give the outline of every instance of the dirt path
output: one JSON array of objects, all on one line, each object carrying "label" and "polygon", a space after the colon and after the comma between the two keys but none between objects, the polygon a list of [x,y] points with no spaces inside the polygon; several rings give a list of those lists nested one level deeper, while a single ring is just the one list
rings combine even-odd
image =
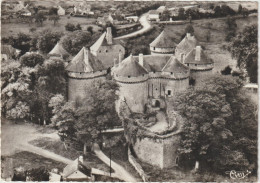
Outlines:
[{"label": "dirt path", "polygon": [[[39,126],[31,124],[24,123],[20,124],[8,123],[3,123],[1,127],[1,155],[6,156],[12,155],[20,151],[26,151],[34,153],[39,155],[65,164],[69,164],[73,162],[73,160],[66,158],[62,156],[36,146],[29,144],[30,141],[43,137],[47,137],[51,138],[55,140],[59,140],[59,136],[56,132],[47,134],[39,132]],[[114,177],[131,182],[136,182],[135,178],[132,177],[124,168],[117,164],[113,162],[112,167],[116,173],[112,173],[112,177]],[[109,164],[109,158],[104,155],[100,149],[96,151],[99,156],[98,157],[107,164]],[[96,174],[109,176],[109,173],[98,169],[92,168],[92,173]]]},{"label": "dirt path", "polygon": [[[137,180],[128,172],[121,166],[116,163],[113,161],[111,161],[111,166],[114,170],[115,171],[115,175],[116,175],[122,179],[127,182],[137,182]],[[110,160],[100,149],[98,145],[99,144],[94,144],[94,151],[98,158],[108,165],[110,165]]]}]

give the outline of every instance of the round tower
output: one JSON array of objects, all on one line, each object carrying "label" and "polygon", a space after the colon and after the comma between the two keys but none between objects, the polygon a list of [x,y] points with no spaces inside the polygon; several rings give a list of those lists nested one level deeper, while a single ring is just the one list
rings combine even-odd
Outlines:
[{"label": "round tower", "polygon": [[67,73],[68,77],[68,100],[71,101],[80,102],[81,99],[85,97],[86,93],[85,91],[86,87],[91,87],[92,81],[97,80],[105,80],[105,75],[106,77],[107,72],[104,68],[101,62],[94,56],[84,47],[80,50],[80,51],[72,60],[66,68]]},{"label": "round tower", "polygon": [[120,98],[120,100],[125,100],[128,105],[133,112],[141,113],[144,112],[144,108],[147,103],[148,95],[147,82],[148,78],[148,74],[147,72],[141,64],[131,55],[125,59],[121,62],[120,61],[119,65],[113,68],[113,74],[115,81],[119,84],[120,88],[119,94]]},{"label": "round tower", "polygon": [[150,44],[150,50],[152,55],[157,55],[166,54],[173,55],[177,44],[175,39],[173,38],[164,30],[165,31],[162,31],[160,35],[151,43]]},{"label": "round tower", "polygon": [[174,96],[174,93],[182,91],[188,88],[189,85],[190,69],[179,61],[175,56],[171,56],[166,65],[163,67],[162,72],[163,81],[165,86],[165,95],[166,97],[170,97]]},{"label": "round tower", "polygon": [[190,78],[195,80],[195,85],[200,85],[203,78],[207,78],[208,76],[212,74],[212,71],[214,67],[214,63],[213,60],[208,57],[204,52],[201,47],[202,46],[196,46],[192,51],[188,53],[184,60],[184,64],[189,67],[191,71],[191,75]]}]

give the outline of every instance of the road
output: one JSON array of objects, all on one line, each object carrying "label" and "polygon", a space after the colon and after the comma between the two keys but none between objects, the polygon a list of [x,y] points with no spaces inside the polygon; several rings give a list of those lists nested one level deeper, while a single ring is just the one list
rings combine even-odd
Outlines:
[{"label": "road", "polygon": [[138,34],[142,34],[146,32],[152,28],[152,27],[150,23],[147,19],[148,13],[143,14],[140,18],[139,21],[143,28],[135,32],[122,36],[114,38],[115,39],[123,39],[137,36]]},{"label": "road", "polygon": [[[115,172],[115,174],[118,178],[122,179],[127,182],[137,182],[137,180],[128,172],[121,166],[116,163],[113,161],[111,161],[111,166]],[[110,160],[100,149],[98,144],[94,144],[94,151],[98,158],[108,165],[110,165]]]},{"label": "road", "polygon": [[[36,146],[29,144],[30,141],[44,137],[48,137],[59,141],[59,137],[57,132],[49,133],[39,133],[39,127],[40,126],[26,123],[19,124],[7,123],[3,123],[1,126],[1,155],[6,156],[12,155],[20,151],[25,151],[34,153],[39,155],[65,164],[69,164],[73,162],[73,160],[66,158],[62,156]],[[119,179],[124,180],[131,182],[136,182],[135,178],[134,178],[122,167],[114,162],[113,161],[112,166],[115,172],[111,176]],[[107,164],[109,165],[109,159],[99,148],[94,152],[99,155],[98,157]],[[98,169],[92,168],[92,173],[97,174],[109,176],[109,173]]]}]

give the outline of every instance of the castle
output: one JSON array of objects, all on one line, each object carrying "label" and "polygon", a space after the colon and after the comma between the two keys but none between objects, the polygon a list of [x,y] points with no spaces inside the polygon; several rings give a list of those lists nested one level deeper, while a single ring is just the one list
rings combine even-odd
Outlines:
[{"label": "castle", "polygon": [[[79,52],[66,67],[68,75],[68,100],[79,102],[87,93],[83,90],[90,85],[93,80],[105,80],[111,68],[111,75],[120,87],[119,92],[119,99],[117,103],[117,108],[121,101],[125,102],[132,112],[139,113],[144,113],[147,108],[156,110],[161,109],[166,109],[166,103],[167,99],[174,96],[176,92],[184,91],[191,84],[191,80],[195,80],[195,86],[200,84],[200,80],[206,76],[211,74],[214,64],[212,60],[206,54],[194,36],[192,36],[188,33],[178,45],[176,40],[168,35],[167,31],[163,31],[150,45],[151,55],[144,55],[141,53],[137,56],[130,55],[126,58],[123,58],[125,51],[124,47],[120,43],[115,41],[112,37],[111,28],[108,28],[94,44],[89,50],[84,47]],[[155,133],[158,138],[156,141],[147,137],[137,141],[133,148],[139,158],[143,161],[162,168],[176,166],[178,157],[176,153],[176,146],[178,146],[179,138],[178,133],[163,135],[159,136]]]}]

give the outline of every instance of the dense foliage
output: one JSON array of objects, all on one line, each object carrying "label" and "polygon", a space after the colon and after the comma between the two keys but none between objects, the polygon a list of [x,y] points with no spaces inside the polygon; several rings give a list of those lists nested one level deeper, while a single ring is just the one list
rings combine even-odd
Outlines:
[{"label": "dense foliage", "polygon": [[93,81],[91,87],[86,87],[85,89],[88,94],[85,98],[81,99],[75,103],[67,102],[63,99],[65,98],[61,95],[57,95],[51,98],[51,99],[48,105],[54,109],[52,111],[54,115],[51,119],[54,125],[58,127],[62,139],[69,141],[76,141],[80,143],[89,145],[94,142],[99,142],[101,139],[101,131],[114,126],[120,126],[121,124],[119,118],[115,109],[115,101],[117,100],[117,96],[116,92],[118,89],[118,85],[114,81],[110,80],[105,81]]},{"label": "dense foliage", "polygon": [[257,76],[258,60],[258,56],[257,31],[258,33],[257,25],[251,25],[244,28],[243,32],[239,33],[233,40],[230,45],[229,49],[233,57],[237,59],[237,64],[240,69],[245,69],[247,72],[250,79],[250,82],[257,83]]},{"label": "dense foliage", "polygon": [[257,166],[257,116],[255,116],[255,107],[251,100],[247,96],[242,89],[242,85],[241,81],[230,76],[215,76],[205,80],[203,87],[195,89],[193,88],[179,94],[177,96],[172,102],[174,108],[185,120],[181,137],[179,152],[183,162],[187,161],[191,162],[196,160],[203,164],[200,167],[205,169],[219,171],[219,173],[232,169],[244,169],[256,170]]},{"label": "dense foliage", "polygon": [[15,119],[29,119],[36,123],[50,122],[51,108],[48,107],[48,102],[52,96],[58,93],[65,95],[65,75],[64,64],[62,60],[55,59],[49,60],[43,60],[42,56],[38,54],[29,54],[22,57],[20,62],[16,61],[7,61],[2,64],[1,72],[2,90],[1,92],[2,96],[2,114],[8,118]]}]

